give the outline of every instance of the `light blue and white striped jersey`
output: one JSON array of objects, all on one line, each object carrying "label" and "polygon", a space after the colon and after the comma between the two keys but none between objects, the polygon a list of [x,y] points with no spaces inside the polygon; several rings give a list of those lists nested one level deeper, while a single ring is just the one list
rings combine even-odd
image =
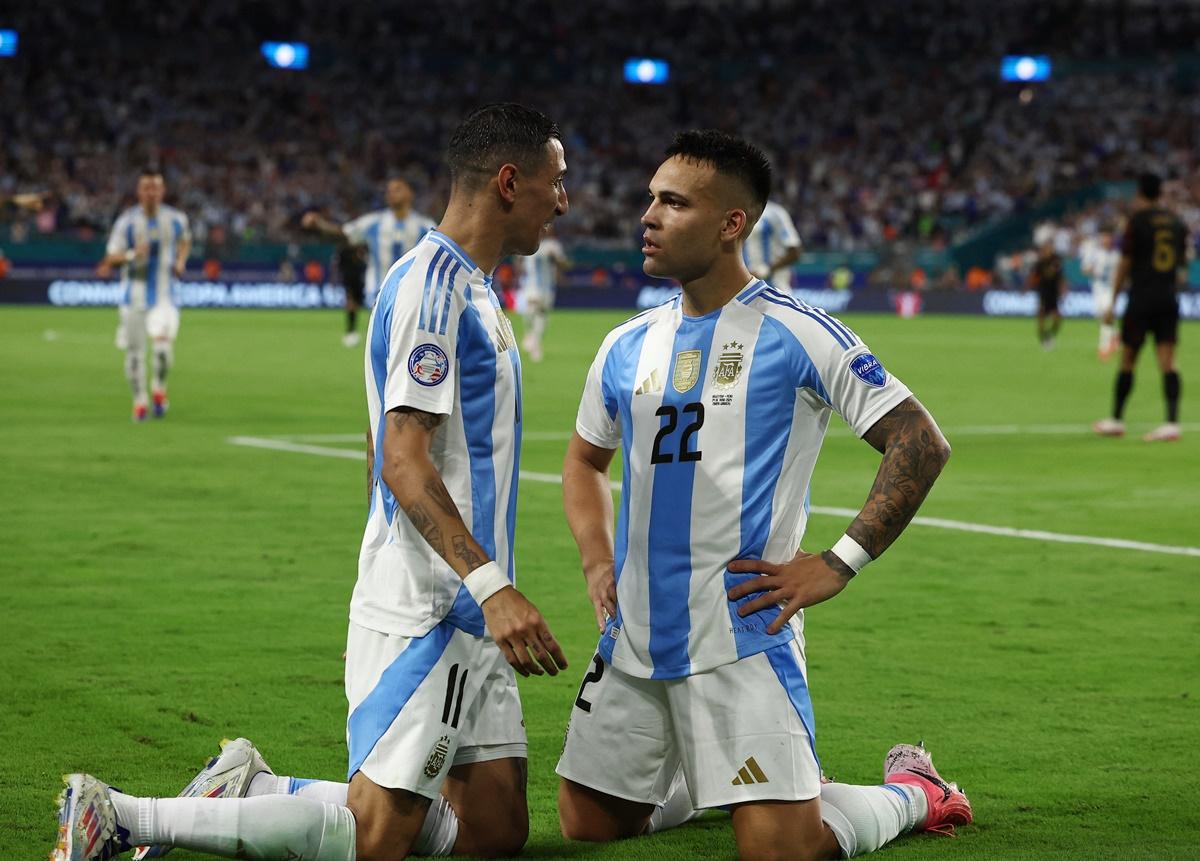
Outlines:
[{"label": "light blue and white striped jersey", "polygon": [[342,229],[348,240],[354,244],[367,244],[368,254],[365,282],[366,305],[372,308],[384,276],[392,265],[411,250],[427,232],[435,227],[434,220],[412,210],[404,220],[398,220],[390,209],[382,209],[364,215],[345,224]]},{"label": "light blue and white striped jersey", "polygon": [[454,572],[412,524],[381,477],[386,414],[401,405],[448,417],[433,437],[431,457],[473,537],[515,582],[513,543],[521,431],[521,370],[513,331],[487,278],[452,239],[433,229],[387,273],[369,323],[365,361],[366,395],[375,451],[375,469],[370,509],[359,558],[359,574],[352,598],[350,619],[363,627],[390,634],[421,637],[444,618],[475,635],[483,634],[483,615]]},{"label": "light blue and white striped jersey", "polygon": [[556,238],[550,237],[542,240],[537,252],[531,256],[521,259],[522,271],[522,287],[527,299],[532,298],[539,299],[549,306],[553,304],[558,277],[559,265],[568,260],[562,245]]},{"label": "light blue and white striped jersey", "polygon": [[[799,235],[789,214],[781,205],[768,201],[762,215],[755,225],[743,248],[743,254],[747,267],[754,271],[768,268],[772,261],[779,259],[787,248],[799,248],[801,244]],[[785,292],[791,289],[790,276],[785,269],[775,274],[772,286]]]},{"label": "light blue and white striped jersey", "polygon": [[170,206],[160,205],[154,218],[149,218],[139,204],[126,210],[116,219],[105,248],[108,254],[123,254],[144,245],[148,247],[149,255],[145,262],[126,263],[121,269],[121,279],[123,290],[121,304],[139,309],[178,305],[174,268],[178,242],[191,239],[187,216]]},{"label": "light blue and white striped jersey", "polygon": [[1084,273],[1088,278],[1094,289],[1104,291],[1111,290],[1121,252],[1114,248],[1105,249],[1098,241],[1093,239],[1087,242],[1081,250],[1080,257],[1080,264]]},{"label": "light blue and white striped jersey", "polygon": [[629,674],[649,678],[675,678],[710,670],[790,640],[802,629],[802,614],[776,635],[764,630],[779,612],[773,607],[743,619],[735,613],[739,604],[728,600],[727,589],[757,574],[730,574],[727,563],[740,558],[788,561],[799,549],[807,520],[809,483],[831,412],[837,412],[860,437],[911,392],[890,375],[851,329],[827,314],[753,279],[736,298],[717,311],[699,318],[684,317],[679,296],[620,325],[606,337],[588,374],[575,428],[583,439],[599,447],[622,450],[624,465],[615,547],[617,615],[609,620],[598,648],[608,662]]}]

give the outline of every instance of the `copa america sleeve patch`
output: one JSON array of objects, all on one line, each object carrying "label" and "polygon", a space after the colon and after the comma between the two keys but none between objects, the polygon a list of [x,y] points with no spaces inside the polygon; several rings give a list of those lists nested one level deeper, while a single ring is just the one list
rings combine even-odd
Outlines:
[{"label": "copa america sleeve patch", "polygon": [[408,369],[411,376],[418,384],[429,387],[437,386],[446,378],[449,367],[449,359],[443,350],[435,344],[426,343],[415,348],[410,355],[408,362]]},{"label": "copa america sleeve patch", "polygon": [[850,365],[851,371],[863,382],[875,387],[882,387],[886,384],[887,374],[879,360],[870,353],[864,353],[853,359]]}]

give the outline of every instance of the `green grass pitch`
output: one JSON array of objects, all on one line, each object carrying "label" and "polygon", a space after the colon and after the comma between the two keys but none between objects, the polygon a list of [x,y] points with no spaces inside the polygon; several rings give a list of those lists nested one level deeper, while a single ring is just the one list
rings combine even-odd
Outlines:
[{"label": "green grass pitch", "polygon": [[[132,793],[174,795],[226,735],[252,737],[279,773],[340,779],[345,767],[341,652],[365,505],[364,464],[352,459],[234,446],[229,437],[354,435],[365,429],[361,352],[340,346],[340,315],[316,312],[185,311],[167,419],[132,426],[112,311],[5,308],[0,311],[0,587],[0,859],[44,858],[54,832],[53,803],[63,772],[86,769]],[[913,525],[893,548],[833,601],[809,612],[807,638],[819,749],[826,772],[846,782],[879,782],[882,756],[893,742],[925,739],[943,773],[966,786],[978,820],[955,840],[909,836],[884,851],[892,859],[1179,859],[1200,857],[1196,784],[1200,728],[1200,557],[1047,541]],[[971,523],[1191,547],[1199,545],[1200,422],[1200,329],[1188,323],[1181,334],[1185,437],[1175,445],[1095,438],[1085,428],[1108,410],[1115,369],[1095,360],[1093,322],[1068,322],[1055,352],[1038,350],[1031,320],[849,316],[849,321],[892,371],[911,386],[946,430],[955,454],[921,514]],[[519,585],[544,611],[573,664],[563,676],[522,681],[530,743],[531,858],[732,858],[734,846],[726,818],[716,814],[673,832],[609,847],[567,845],[557,833],[553,768],[575,693],[596,638],[556,484],[526,480],[521,487],[518,534]],[[626,314],[559,312],[550,320],[546,362],[526,365],[525,470],[557,473],[586,368],[604,332]],[[879,457],[836,421],[813,478],[813,505],[858,509],[870,485]],[[1143,356],[1127,419],[1140,432],[1162,418],[1161,382],[1150,355]],[[805,546],[825,548],[846,528],[846,517],[813,515]],[[346,438],[312,444],[358,449]]]}]

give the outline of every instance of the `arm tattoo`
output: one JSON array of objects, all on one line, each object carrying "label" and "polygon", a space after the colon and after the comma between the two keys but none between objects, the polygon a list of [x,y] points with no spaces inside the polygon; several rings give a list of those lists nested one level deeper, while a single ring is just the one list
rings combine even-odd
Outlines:
[{"label": "arm tattoo", "polygon": [[405,512],[412,524],[438,554],[444,558],[446,550],[441,530],[422,504],[418,502],[406,507]]},{"label": "arm tattoo", "polygon": [[446,416],[427,412],[408,407],[399,407],[389,412],[393,426],[397,430],[403,429],[410,421],[414,421],[426,431],[432,431],[442,424]]},{"label": "arm tattoo", "polygon": [[466,535],[454,535],[452,541],[456,557],[464,561],[469,572],[488,562],[487,559],[474,551],[467,539]]},{"label": "arm tattoo", "polygon": [[461,518],[461,513],[454,502],[440,477],[436,476],[426,482],[425,489],[427,496],[435,502],[442,511],[451,516]]},{"label": "arm tattoo", "polygon": [[847,579],[853,578],[856,572],[846,564],[830,550],[826,550],[821,555],[821,557],[828,567]]},{"label": "arm tattoo", "polygon": [[915,398],[910,397],[898,405],[877,422],[863,438],[884,455],[874,485],[862,510],[846,532],[874,559],[882,554],[897,538],[913,517],[949,458],[951,448],[930,416]]}]

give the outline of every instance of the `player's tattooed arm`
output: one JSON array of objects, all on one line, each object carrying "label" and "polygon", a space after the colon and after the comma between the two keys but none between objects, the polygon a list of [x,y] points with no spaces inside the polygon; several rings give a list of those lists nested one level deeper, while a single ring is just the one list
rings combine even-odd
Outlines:
[{"label": "player's tattooed arm", "polygon": [[384,440],[384,462],[381,474],[409,520],[426,541],[461,577],[489,561],[486,553],[471,534],[435,465],[429,457],[433,436],[447,417],[407,407],[401,407],[388,412],[388,425]]},{"label": "player's tattooed arm", "polygon": [[[876,422],[863,438],[884,456],[864,508],[846,532],[874,559],[878,558],[897,538],[913,518],[950,456],[950,446],[931,416],[915,397],[909,397]],[[823,556],[828,564],[849,577],[854,573],[832,554],[827,551]]]}]

